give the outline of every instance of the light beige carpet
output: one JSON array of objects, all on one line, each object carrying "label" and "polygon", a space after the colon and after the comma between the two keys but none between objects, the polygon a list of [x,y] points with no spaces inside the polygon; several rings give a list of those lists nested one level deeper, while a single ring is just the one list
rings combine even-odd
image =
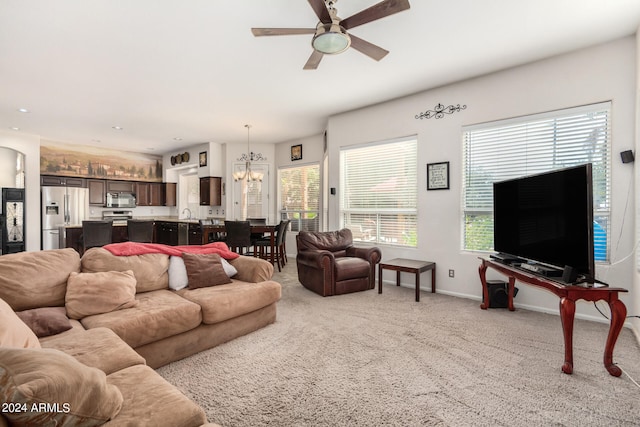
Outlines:
[{"label": "light beige carpet", "polygon": [[[291,259],[285,270],[274,277],[283,284],[283,297],[279,303],[276,323],[251,334],[159,369],[159,373],[205,409],[210,420],[226,426],[640,426],[640,390],[626,375],[616,378],[609,375],[602,365],[602,355],[608,330],[608,324],[576,320],[574,331],[574,375],[561,373],[564,354],[560,317],[519,309],[515,312],[499,309],[481,310],[477,301],[423,292],[419,303],[414,302],[414,289],[385,285],[382,296],[375,290],[346,295],[323,298],[305,289],[297,282],[295,260]],[[630,330],[623,329],[614,353],[614,361],[636,380],[640,381],[640,350]]]}]

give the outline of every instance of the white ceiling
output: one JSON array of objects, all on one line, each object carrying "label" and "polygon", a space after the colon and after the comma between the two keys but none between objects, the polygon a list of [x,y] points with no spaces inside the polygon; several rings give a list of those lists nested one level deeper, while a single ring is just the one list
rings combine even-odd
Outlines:
[{"label": "white ceiling", "polygon": [[[50,140],[139,151],[154,149],[157,154],[205,142],[246,143],[245,123],[252,124],[251,143],[276,143],[321,133],[331,115],[632,34],[640,24],[640,0],[410,0],[412,9],[354,28],[351,33],[391,51],[380,63],[352,49],[340,55],[325,56],[315,72],[301,69],[311,53],[310,35],[253,38],[250,27],[315,27],[318,19],[306,0],[0,0],[0,130],[12,128]],[[379,0],[338,0],[339,17],[345,18],[374,4]],[[18,108],[28,108],[30,113],[18,113]]]}]

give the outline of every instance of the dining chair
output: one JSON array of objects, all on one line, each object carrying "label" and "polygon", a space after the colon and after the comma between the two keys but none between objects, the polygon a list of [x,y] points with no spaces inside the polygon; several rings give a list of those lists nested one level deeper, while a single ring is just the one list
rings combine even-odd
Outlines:
[{"label": "dining chair", "polygon": [[230,249],[233,250],[240,254],[250,253],[249,249],[253,246],[253,241],[251,238],[250,221],[225,221],[226,242]]},{"label": "dining chair", "polygon": [[[255,241],[254,245],[256,248],[256,252],[259,252],[259,256],[264,259],[270,260],[272,254],[273,255],[273,259],[277,264],[279,272],[285,266],[284,251],[284,239],[289,222],[283,220],[277,225],[275,233],[276,233],[274,247],[271,249],[271,241],[270,237],[264,237]],[[269,252],[273,249],[273,253]],[[265,249],[269,248],[269,250]]]},{"label": "dining chair", "polygon": [[127,224],[128,240],[132,242],[149,243],[153,243],[153,220],[132,220],[127,220]]}]

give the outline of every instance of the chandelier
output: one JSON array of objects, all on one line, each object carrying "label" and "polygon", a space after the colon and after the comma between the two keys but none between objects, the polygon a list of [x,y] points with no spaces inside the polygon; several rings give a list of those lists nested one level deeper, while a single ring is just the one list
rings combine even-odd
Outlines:
[{"label": "chandelier", "polygon": [[234,171],[233,176],[234,181],[240,181],[246,178],[248,182],[249,181],[257,181],[262,182],[264,174],[260,172],[256,172],[252,171],[251,164],[252,161],[261,160],[266,160],[261,153],[255,153],[250,150],[250,131],[251,125],[247,124],[243,126],[247,129],[247,153],[244,154],[237,160],[245,162],[245,166],[244,171]]}]

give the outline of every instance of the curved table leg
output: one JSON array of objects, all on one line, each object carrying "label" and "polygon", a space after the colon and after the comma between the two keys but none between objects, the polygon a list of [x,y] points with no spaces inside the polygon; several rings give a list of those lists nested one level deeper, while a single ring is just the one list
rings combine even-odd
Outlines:
[{"label": "curved table leg", "polygon": [[565,360],[561,370],[566,374],[572,374],[573,368],[572,341],[573,327],[575,312],[575,302],[563,296],[560,301],[560,313],[563,331],[565,351]]},{"label": "curved table leg", "polygon": [[623,302],[617,299],[617,295],[615,295],[609,303],[611,311],[611,320],[610,327],[605,347],[604,358],[604,365],[608,372],[613,376],[619,377],[622,372],[620,368],[613,363],[613,350],[616,342],[624,323],[626,317],[627,311],[626,307]]},{"label": "curved table leg", "polygon": [[511,276],[508,281],[508,307],[509,311],[515,311],[515,308],[513,303],[515,283],[516,280],[515,277]]},{"label": "curved table leg", "polygon": [[481,309],[487,309],[489,305],[489,298],[487,286],[486,281],[486,273],[487,267],[483,261],[479,267],[479,274],[482,286],[483,296],[483,301],[480,306]]}]

